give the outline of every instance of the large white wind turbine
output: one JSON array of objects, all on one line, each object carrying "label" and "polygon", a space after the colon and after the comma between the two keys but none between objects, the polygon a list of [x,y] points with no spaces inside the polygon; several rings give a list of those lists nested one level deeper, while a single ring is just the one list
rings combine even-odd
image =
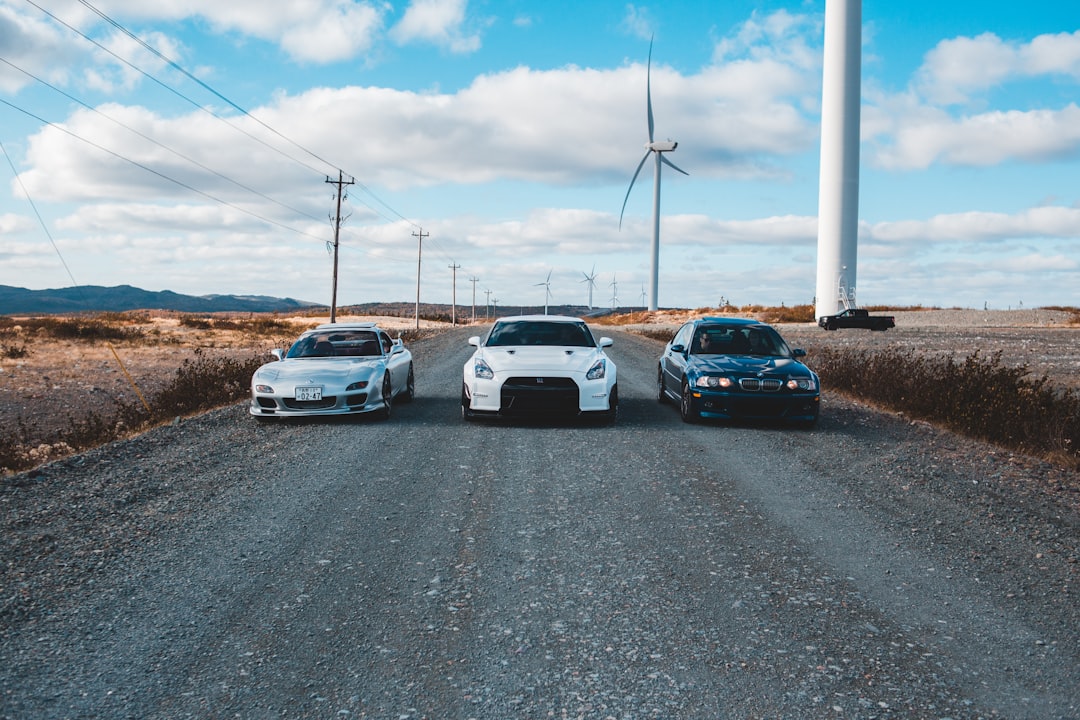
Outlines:
[{"label": "large white wind turbine", "polygon": [[658,275],[659,253],[660,205],[661,164],[665,164],[684,175],[689,174],[675,165],[665,157],[663,153],[674,151],[679,143],[670,140],[658,142],[654,140],[654,120],[651,99],[651,61],[652,41],[650,41],[649,56],[647,70],[647,100],[648,142],[645,146],[646,151],[631,180],[620,214],[620,229],[628,198],[637,177],[649,156],[654,154],[654,178],[653,231],[651,270],[651,291],[649,305],[649,310],[654,311],[658,310]]},{"label": "large white wind turbine", "polygon": [[834,314],[854,303],[857,274],[859,203],[862,0],[825,0],[825,16],[819,183],[818,243],[815,307],[816,317]]},{"label": "large white wind turbine", "polygon": [[593,307],[593,292],[596,287],[595,281],[596,277],[595,264],[590,275],[583,272],[584,280],[579,282],[587,282],[589,294],[588,307],[591,311]]},{"label": "large white wind turbine", "polygon": [[544,314],[547,315],[548,313],[548,304],[551,298],[550,287],[550,281],[551,275],[553,271],[549,271],[547,278],[544,282],[536,284],[535,286],[545,286],[545,295]]}]

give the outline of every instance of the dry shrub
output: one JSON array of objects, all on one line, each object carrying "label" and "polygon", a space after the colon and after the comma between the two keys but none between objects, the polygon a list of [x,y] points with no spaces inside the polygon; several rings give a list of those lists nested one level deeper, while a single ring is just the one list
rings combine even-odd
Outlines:
[{"label": "dry shrub", "polygon": [[65,340],[72,340],[88,342],[122,340],[127,341],[145,338],[145,332],[140,328],[130,326],[127,318],[110,315],[96,317],[75,317],[69,318],[47,317],[23,318],[16,322],[10,318],[5,318],[0,331],[5,334],[18,334],[28,336],[45,336]]},{"label": "dry shrub", "polygon": [[936,423],[959,433],[1030,454],[1055,459],[1080,468],[1080,395],[1072,388],[1054,388],[1047,377],[1031,378],[1027,366],[1008,367],[1002,364],[1000,352],[986,358],[975,353],[958,362],[951,357],[905,352],[895,349],[879,351],[857,351],[826,348],[814,352],[813,365],[821,377],[823,386],[917,418]]},{"label": "dry shrub", "polygon": [[21,424],[16,432],[0,434],[0,469],[8,471],[24,470],[60,456],[102,445],[180,416],[189,415],[236,402],[248,397],[252,373],[267,360],[262,353],[240,358],[220,357],[207,357],[201,349],[196,349],[194,359],[185,360],[168,385],[147,398],[149,410],[140,403],[123,404],[112,416],[91,415],[70,419],[68,427],[47,442],[33,444],[28,441],[32,429]]}]

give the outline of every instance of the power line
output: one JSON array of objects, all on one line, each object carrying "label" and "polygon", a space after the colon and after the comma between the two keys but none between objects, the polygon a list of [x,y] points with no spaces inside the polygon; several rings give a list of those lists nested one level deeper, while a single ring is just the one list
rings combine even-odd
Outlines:
[{"label": "power line", "polygon": [[176,185],[216,202],[265,222],[293,232],[320,240],[322,239],[308,233],[263,216],[198,189],[182,181],[178,180],[136,161],[119,154],[97,143],[72,132],[57,124],[53,123],[11,103],[0,97],[1,103],[67,135],[94,147],[114,157],[137,167]]},{"label": "power line", "polygon": [[[202,88],[283,140],[318,161],[336,169],[343,175],[343,171],[334,164],[276,130],[163,54],[86,0],[79,0],[82,4],[105,22],[132,40]],[[28,3],[67,29],[172,94],[274,152],[314,172],[325,174],[312,166],[274,146],[207,108],[101,44],[32,0]],[[271,224],[311,238],[316,236],[262,216],[207,193],[69,131],[7,101],[0,100],[5,104],[45,124],[53,127],[100,150],[197,194]],[[243,189],[300,215],[316,219],[312,216],[283,204],[266,195],[204,165],[181,153],[170,148],[98,111],[94,111],[145,139],[194,164],[202,169]],[[356,186],[395,217],[417,229],[420,233],[412,233],[421,241],[431,234],[423,232],[420,226],[383,201],[370,187],[353,179]],[[94,110],[81,101],[57,89],[5,60],[4,62],[85,107]],[[360,200],[378,216],[389,222],[394,221],[377,208]],[[432,247],[447,259],[451,256],[436,242]],[[418,253],[418,300],[419,304],[420,257]],[[368,255],[372,253],[361,250]]]},{"label": "power line", "polygon": [[94,6],[86,0],[80,0],[81,4],[88,8],[102,19],[160,59],[244,115],[250,118],[280,138],[319,161],[333,168],[334,164],[284,135],[249,112],[219,92],[147,43],[116,21]]},{"label": "power line", "polygon": [[296,214],[305,216],[317,221],[321,220],[301,210],[292,207],[234,179],[225,175],[137,130],[55,86],[4,58],[0,58],[0,62],[5,64],[48,88],[98,115],[107,119],[143,139],[213,175]]},{"label": "power line", "polygon": [[[323,171],[313,167],[289,155],[236,125],[225,118],[217,114],[140,68],[61,19],[31,0],[26,1],[54,20],[92,44],[169,92],[184,100],[201,111],[228,125],[237,131],[273,151],[292,161],[305,167],[315,173],[325,175]],[[326,162],[328,166],[337,169],[333,164]],[[230,105],[234,104],[226,100]]]},{"label": "power line", "polygon": [[[260,119],[205,82],[140,38],[118,22],[94,6],[87,0],[80,0],[81,4],[88,8],[104,21],[137,43],[151,53],[227,104],[296,148],[331,167],[340,170],[335,164],[323,158],[316,153],[288,137]],[[379,197],[366,185],[356,182],[357,187],[362,190],[397,217],[407,222],[414,227],[420,227],[415,223],[402,215]],[[363,203],[383,218],[388,219],[367,203]],[[131,67],[135,67],[115,54],[113,55]],[[263,144],[279,152],[281,151],[264,143]],[[213,115],[222,121],[227,122],[224,118]],[[78,33],[92,42],[89,37]],[[253,139],[262,142],[253,136],[248,135]],[[146,77],[151,77],[140,69]],[[33,4],[33,0],[27,0]]]}]

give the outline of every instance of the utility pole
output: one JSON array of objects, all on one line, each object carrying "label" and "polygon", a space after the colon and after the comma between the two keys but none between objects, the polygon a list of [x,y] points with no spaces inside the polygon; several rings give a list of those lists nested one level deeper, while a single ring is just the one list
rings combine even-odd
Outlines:
[{"label": "utility pole", "polygon": [[474,276],[469,279],[472,284],[472,307],[471,322],[475,324],[476,316],[476,284],[480,279]]},{"label": "utility pole", "polygon": [[421,254],[423,237],[430,236],[430,233],[423,233],[422,227],[418,227],[418,232],[413,232],[412,235],[418,238],[418,252],[417,275],[417,292],[415,314],[415,326],[417,330],[420,326],[419,319],[420,288]]},{"label": "utility pole", "polygon": [[456,326],[456,270],[460,268],[461,266],[455,263],[447,267],[452,269],[453,280],[452,301],[452,326]]},{"label": "utility pole", "polygon": [[332,294],[330,321],[332,323],[336,322],[337,287],[338,273],[339,237],[341,224],[343,220],[341,216],[341,205],[343,197],[343,186],[354,184],[356,180],[351,178],[350,181],[344,181],[343,171],[339,170],[339,177],[336,181],[327,176],[326,182],[337,185],[336,198],[336,212],[333,218],[334,224],[333,259]]},{"label": "utility pole", "polygon": [[491,297],[492,291],[489,289],[485,289],[486,298],[485,309],[485,320],[490,320],[490,315]]}]

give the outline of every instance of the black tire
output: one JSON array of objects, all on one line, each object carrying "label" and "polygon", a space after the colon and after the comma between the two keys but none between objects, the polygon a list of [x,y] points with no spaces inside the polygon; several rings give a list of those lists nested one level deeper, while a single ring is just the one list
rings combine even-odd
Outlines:
[{"label": "black tire", "polygon": [[680,416],[683,422],[692,424],[699,420],[699,415],[692,409],[692,398],[689,384],[684,380],[682,384],[682,388],[679,406]]},{"label": "black tire", "polygon": [[413,366],[410,364],[407,377],[406,386],[399,395],[400,402],[407,403],[412,402],[415,396],[415,384]]},{"label": "black tire", "polygon": [[657,384],[657,391],[656,398],[658,403],[662,404],[666,404],[668,399],[665,390],[663,378],[663,368],[658,365]]},{"label": "black tire", "polygon": [[617,421],[619,401],[617,385],[612,387],[612,388],[609,398],[609,409],[604,414],[604,420],[608,425],[613,424]]},{"label": "black tire", "polygon": [[468,422],[474,420],[475,416],[470,407],[470,400],[464,383],[463,382],[461,396],[461,411],[462,419]]},{"label": "black tire", "polygon": [[392,393],[392,385],[389,372],[384,375],[382,386],[382,393],[383,407],[379,412],[380,417],[385,420],[391,419],[392,411],[392,406],[393,402]]}]

